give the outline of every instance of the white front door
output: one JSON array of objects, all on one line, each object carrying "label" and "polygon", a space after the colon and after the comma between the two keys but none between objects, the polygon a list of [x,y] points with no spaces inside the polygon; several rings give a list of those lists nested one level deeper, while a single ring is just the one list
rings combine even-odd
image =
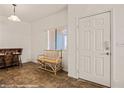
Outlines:
[{"label": "white front door", "polygon": [[90,81],[98,83],[103,85],[110,86],[110,12],[107,12],[103,13],[87,17],[82,18],[79,20],[79,24],[78,41],[78,50],[79,70],[79,78],[85,79]]}]

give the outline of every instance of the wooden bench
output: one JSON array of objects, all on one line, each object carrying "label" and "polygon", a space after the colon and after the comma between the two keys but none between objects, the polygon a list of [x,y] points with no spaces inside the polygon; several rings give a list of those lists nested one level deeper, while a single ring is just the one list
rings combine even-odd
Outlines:
[{"label": "wooden bench", "polygon": [[56,75],[56,72],[62,69],[62,50],[44,50],[42,55],[39,55],[37,60],[40,65],[40,68],[47,71],[52,72]]}]

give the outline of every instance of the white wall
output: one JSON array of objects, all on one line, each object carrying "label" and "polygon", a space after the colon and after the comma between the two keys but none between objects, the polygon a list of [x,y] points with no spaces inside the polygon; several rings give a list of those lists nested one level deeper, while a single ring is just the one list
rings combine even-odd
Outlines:
[{"label": "white wall", "polygon": [[[36,61],[38,55],[40,55],[44,49],[47,49],[47,41],[48,43],[47,38],[47,30],[61,26],[67,26],[67,9],[65,9],[61,11],[49,16],[44,18],[32,23],[31,27],[32,26],[31,30],[32,28],[31,35],[32,38],[31,43],[31,47],[32,53],[31,51],[32,56],[32,60],[35,61]],[[66,49],[63,53],[64,56],[63,61],[64,69],[67,70],[67,51]]]},{"label": "white wall", "polygon": [[31,51],[30,45],[31,47],[30,38],[31,35],[30,34],[31,29],[30,28],[30,24],[21,22],[22,23],[19,23],[8,21],[6,17],[0,16],[0,48],[23,48],[22,57],[22,62],[25,62],[30,61],[31,56],[31,52],[30,49]]},{"label": "white wall", "polygon": [[76,63],[76,36],[75,38],[76,30],[76,17],[81,17],[85,16],[102,12],[110,10],[112,10],[112,18],[113,22],[112,23],[113,27],[112,25],[113,42],[112,42],[113,44],[112,49],[113,47],[112,56],[112,87],[124,87],[124,73],[123,75],[124,67],[124,5],[69,5],[68,8],[68,25],[69,29],[68,33],[69,37],[68,42],[68,72],[69,76],[77,78]]}]

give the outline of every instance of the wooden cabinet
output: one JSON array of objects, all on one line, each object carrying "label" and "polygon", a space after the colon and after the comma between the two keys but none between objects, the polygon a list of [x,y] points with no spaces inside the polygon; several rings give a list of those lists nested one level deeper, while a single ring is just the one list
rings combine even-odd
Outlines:
[{"label": "wooden cabinet", "polygon": [[0,49],[0,68],[11,66],[18,65],[18,66],[22,65],[21,58],[22,50],[24,49],[20,48],[3,48],[5,49]]}]

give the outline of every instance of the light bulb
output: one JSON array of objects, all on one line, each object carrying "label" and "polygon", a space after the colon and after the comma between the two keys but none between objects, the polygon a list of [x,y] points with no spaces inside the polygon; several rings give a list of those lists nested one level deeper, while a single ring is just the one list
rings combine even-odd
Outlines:
[{"label": "light bulb", "polygon": [[20,22],[21,20],[15,15],[11,15],[11,16],[7,18],[11,21]]}]

